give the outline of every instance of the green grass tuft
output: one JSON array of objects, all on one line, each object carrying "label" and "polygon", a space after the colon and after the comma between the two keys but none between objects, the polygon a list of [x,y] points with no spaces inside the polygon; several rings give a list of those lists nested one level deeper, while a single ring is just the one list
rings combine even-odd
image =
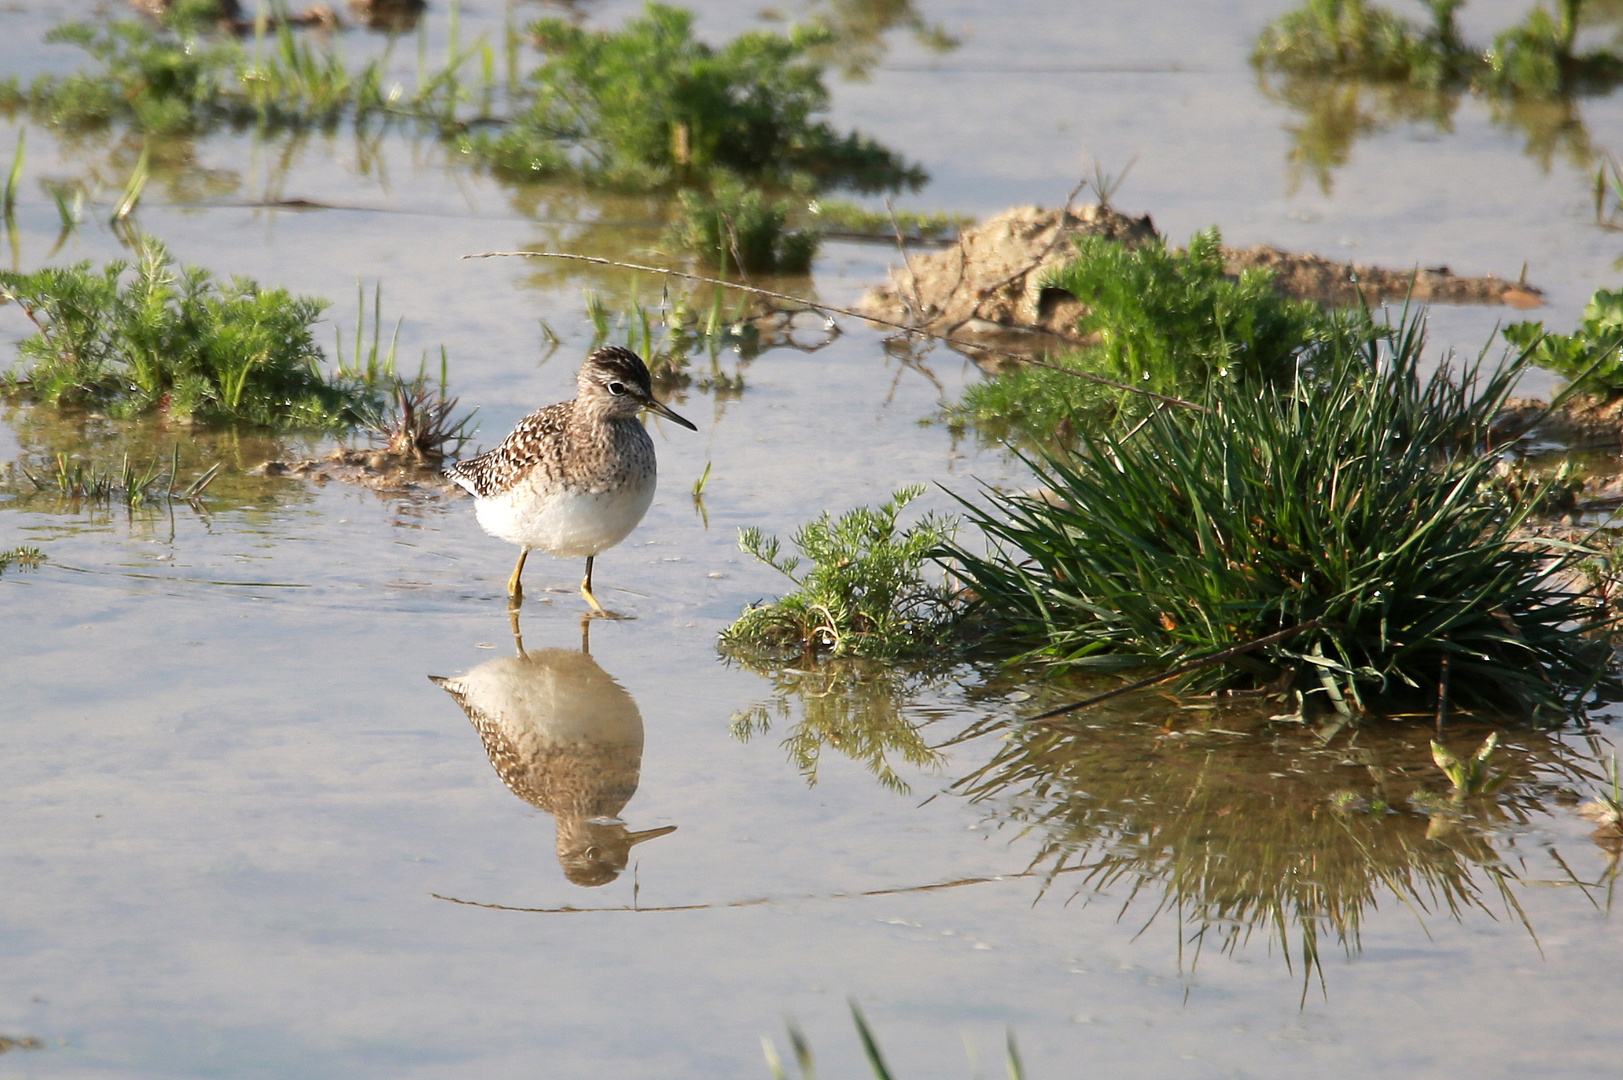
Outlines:
[{"label": "green grass tuft", "polygon": [[471,136],[466,145],[501,173],[523,177],[569,175],[607,186],[646,190],[678,183],[706,185],[717,175],[731,174],[753,183],[885,190],[921,186],[926,175],[880,145],[855,133],[841,135],[817,116],[829,109],[829,94],[822,80],[823,65],[808,55],[829,38],[826,29],[798,26],[786,36],[765,32],[747,32],[718,49],[694,38],[692,12],[651,2],[616,31],[589,31],[557,18],[539,20],[529,28],[546,61],[533,73],[534,103],[497,134]]},{"label": "green grass tuft", "polygon": [[1581,555],[1537,549],[1518,534],[1539,498],[1513,498],[1499,482],[1489,428],[1526,360],[1485,372],[1472,365],[1456,384],[1446,368],[1423,380],[1417,372],[1424,326],[1417,320],[1394,328],[1390,356],[1375,346],[1323,351],[1284,392],[1245,382],[1214,381],[1208,411],[1166,408],[1128,437],[1089,433],[1073,456],[1048,455],[1032,464],[1046,491],[1039,496],[988,491],[986,505],[969,505],[969,523],[989,539],[985,552],[948,545],[984,616],[1002,623],[1000,638],[1051,664],[1081,668],[1166,668],[1318,618],[1325,626],[1187,677],[1186,685],[1207,689],[1240,684],[1295,690],[1313,705],[1352,714],[1392,702],[1433,697],[1444,656],[1453,664],[1455,697],[1463,703],[1522,712],[1571,707],[1605,674],[1606,648],[1582,634],[1605,621],[1597,607],[1565,586]]},{"label": "green grass tuft", "polygon": [[[1042,288],[1064,290],[1089,307],[1077,328],[1095,342],[1055,359],[1076,370],[1174,397],[1198,397],[1215,383],[1289,384],[1300,353],[1328,348],[1348,349],[1374,332],[1363,311],[1337,313],[1312,302],[1284,298],[1273,288],[1269,272],[1249,269],[1233,279],[1224,272],[1219,231],[1211,228],[1193,237],[1186,252],[1170,250],[1158,242],[1134,248],[1098,237],[1080,238],[1075,260],[1044,277]],[[1067,444],[1081,427],[1116,420],[1131,423],[1146,414],[1152,400],[1045,368],[1022,367],[968,387],[952,418],[973,421],[986,435]]]}]

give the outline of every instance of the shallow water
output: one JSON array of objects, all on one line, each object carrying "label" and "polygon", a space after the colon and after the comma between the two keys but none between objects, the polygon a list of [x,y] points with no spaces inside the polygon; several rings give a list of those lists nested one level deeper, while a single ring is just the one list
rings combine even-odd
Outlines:
[{"label": "shallow water", "polygon": [[[266,456],[320,452],[321,440],[262,441],[0,415],[0,460],[39,464],[47,452],[163,454],[179,439],[185,475],[227,461],[203,509],[93,511],[32,496],[0,502],[0,548],[37,543],[51,561],[2,577],[4,711],[0,1035],[40,1037],[46,1049],[0,1056],[0,1076],[767,1076],[758,1041],[795,1016],[830,1076],[864,1074],[845,999],[858,999],[900,1075],[971,1075],[960,1034],[993,1069],[1009,1026],[1032,1076],[1609,1076],[1623,1030],[1608,851],[1573,805],[1597,792],[1611,728],[1511,736],[1501,758],[1518,776],[1496,810],[1449,807],[1423,749],[1429,729],[1329,742],[1241,709],[1173,711],[1156,695],[1102,711],[1073,751],[987,724],[1031,710],[1028,687],[971,670],[831,685],[821,676],[757,674],[717,659],[715,632],[781,580],[736,550],[739,526],[784,534],[821,511],[880,501],[900,483],[1021,483],[1009,459],[928,421],[977,372],[947,352],[904,366],[861,326],[822,349],[722,359],[743,394],[685,389],[671,403],[701,430],[654,427],[664,484],[641,529],[597,563],[598,595],[634,620],[593,623],[584,659],[576,563],[531,559],[519,663],[502,595],[513,552],[480,532],[466,501],[243,475]],[[903,204],[989,213],[1021,201],[1060,202],[1092,154],[1114,171],[1138,157],[1116,201],[1177,237],[1216,222],[1230,239],[1385,263],[1526,276],[1550,290],[1549,323],[1570,326],[1594,287],[1614,284],[1623,238],[1591,225],[1586,170],[1557,156],[1546,169],[1476,101],[1462,102],[1450,134],[1400,124],[1357,142],[1327,191],[1289,177],[1291,112],[1261,96],[1245,59],[1255,32],[1285,4],[921,6],[964,44],[935,55],[897,31],[870,81],[838,84],[836,115],[926,164],[935,182]],[[447,346],[455,391],[479,412],[487,445],[534,406],[567,396],[589,331],[581,290],[658,300],[651,282],[470,253],[545,246],[621,256],[653,242],[657,207],[557,190],[515,193],[464,169],[433,142],[395,133],[364,153],[345,135],[263,146],[242,135],[207,140],[148,192],[138,219],[182,260],[337,300],[331,317],[351,334],[356,280],[382,282],[385,320],[404,314],[402,357]],[[56,211],[35,181],[103,170],[103,203],[115,197],[135,152],[31,131],[17,238],[20,265],[39,266],[57,239]],[[832,242],[817,263],[817,295],[846,303],[886,271],[885,247]],[[585,889],[567,878],[556,843],[559,817],[614,870],[618,830],[676,829],[636,845],[615,881]],[[66,61],[29,43],[71,5],[25,5],[0,15],[5,71],[30,72]],[[1438,309],[1434,338],[1474,353],[1505,310]],[[118,240],[92,221],[66,240],[55,261],[118,257]],[[1581,104],[1594,141],[1623,130],[1617,96]],[[716,36],[753,25],[753,13],[707,4],[702,26]],[[577,739],[584,709],[613,713],[620,736]],[[1521,8],[1486,3],[1469,11],[1479,39]],[[462,34],[500,25],[501,9],[468,7]],[[467,676],[479,684],[460,704],[428,676]],[[281,197],[343,208],[296,210],[252,205]],[[1303,927],[1317,928],[1319,965],[1303,959]],[[26,325],[3,310],[0,331],[15,340]],[[588,8],[614,23],[632,4]],[[564,339],[548,358],[541,319]],[[688,492],[710,463],[701,509]]]}]

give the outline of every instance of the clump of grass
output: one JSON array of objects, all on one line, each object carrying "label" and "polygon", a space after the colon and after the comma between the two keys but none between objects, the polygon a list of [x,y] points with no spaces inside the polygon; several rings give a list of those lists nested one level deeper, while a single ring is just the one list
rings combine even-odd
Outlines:
[{"label": "clump of grass", "polygon": [[26,546],[20,546],[7,550],[0,550],[0,575],[14,565],[21,569],[29,570],[37,568],[45,559],[45,555],[37,548]]},{"label": "clump of grass", "polygon": [[695,255],[705,265],[731,273],[761,273],[808,274],[820,242],[820,234],[810,229],[791,229],[787,225],[791,207],[788,201],[769,202],[759,190],[748,189],[734,180],[721,180],[708,192],[685,190],[679,194],[678,221],[666,232],[666,244]]},{"label": "clump of grass", "polygon": [[41,122],[80,130],[118,123],[153,134],[204,133],[224,125],[303,128],[332,127],[346,117],[361,121],[374,117],[421,119],[444,129],[457,125],[459,110],[470,101],[489,98],[494,75],[486,70],[481,91],[464,87],[461,72],[474,55],[490,55],[482,40],[464,49],[453,48],[440,69],[420,65],[416,90],[386,83],[387,56],[353,68],[334,44],[317,45],[296,35],[287,19],[278,19],[268,36],[257,26],[252,48],[221,33],[213,17],[199,17],[195,5],[178,5],[156,22],[117,20],[97,24],[68,22],[51,29],[45,40],[75,45],[90,55],[95,67],[62,77],[42,75],[26,88],[14,78],[0,82],[0,111],[27,110]]},{"label": "clump of grass", "polygon": [[891,212],[872,210],[851,202],[836,200],[815,200],[808,208],[819,229],[826,233],[840,233],[891,241],[899,228],[904,239],[928,242],[949,241],[978,220],[974,215],[935,211],[895,210]]},{"label": "clump of grass", "polygon": [[1503,327],[1503,337],[1513,345],[1528,352],[1532,362],[1571,379],[1581,379],[1578,389],[1611,398],[1623,394],[1623,290],[1596,290],[1584,310],[1584,318],[1573,334],[1545,332],[1542,322],[1520,322]]},{"label": "clump of grass", "polygon": [[222,283],[201,267],[176,267],[162,245],[147,238],[134,265],[116,261],[95,272],[88,263],[27,273],[0,271],[0,299],[18,304],[38,331],[19,345],[21,371],[10,373],[12,387],[50,405],[99,409],[124,417],[161,410],[177,420],[244,423],[274,428],[334,429],[361,421],[372,398],[372,388],[356,380],[326,378],[310,328],[327,302],[261,286],[246,277]]},{"label": "clump of grass", "polygon": [[1433,695],[1445,656],[1453,667],[1455,696],[1472,705],[1523,712],[1570,708],[1607,674],[1605,648],[1583,634],[1608,622],[1603,609],[1565,586],[1583,554],[1538,550],[1518,533],[1539,499],[1513,499],[1500,482],[1490,426],[1526,361],[1484,372],[1479,361],[1454,377],[1446,366],[1424,380],[1418,372],[1424,325],[1418,320],[1392,328],[1390,356],[1372,342],[1362,348],[1323,350],[1284,391],[1218,379],[1204,410],[1164,409],[1127,437],[1090,432],[1073,455],[1049,455],[1032,464],[1046,491],[1040,496],[989,492],[986,506],[969,505],[969,523],[988,538],[987,551],[947,544],[981,614],[1002,624],[996,638],[1053,665],[1086,669],[1172,666],[1314,620],[1322,625],[1265,648],[1192,673],[1184,685],[1206,689],[1238,685],[1295,690],[1312,706],[1351,715]]},{"label": "clump of grass", "polygon": [[[799,529],[790,537],[801,556],[782,556],[780,541],[752,527],[741,531],[740,548],[787,576],[797,589],[773,603],[750,607],[721,636],[721,647],[730,654],[813,658],[821,656],[891,659],[937,654],[952,633],[960,613],[952,590],[943,582],[928,580],[926,563],[955,533],[954,521],[930,514],[905,529],[897,524],[902,510],[924,490],[906,486],[878,508],[861,507],[836,518],[826,514]],[[811,564],[801,573],[802,556]]]},{"label": "clump of grass", "polygon": [[448,395],[448,361],[442,346],[440,372],[437,382],[430,379],[425,368],[412,380],[396,379],[392,411],[375,419],[370,426],[374,434],[383,440],[386,452],[395,457],[422,463],[436,463],[458,452],[472,437],[472,426],[476,411],[459,416],[454,415],[460,399]]},{"label": "clump of grass", "polygon": [[808,55],[829,36],[819,27],[796,27],[786,36],[765,32],[745,33],[718,49],[694,38],[692,12],[651,2],[616,31],[588,31],[560,19],[541,19],[529,28],[546,61],[533,74],[534,102],[498,134],[470,136],[467,146],[500,172],[521,177],[565,175],[619,188],[650,189],[680,182],[705,184],[720,173],[758,183],[881,190],[922,186],[924,173],[870,139],[851,132],[842,136],[818,116],[830,107],[821,64]]},{"label": "clump of grass", "polygon": [[[1056,358],[1064,366],[1169,396],[1199,396],[1216,382],[1284,386],[1293,378],[1299,353],[1327,348],[1346,349],[1372,335],[1369,319],[1361,310],[1337,313],[1312,302],[1284,298],[1273,287],[1269,272],[1249,269],[1233,279],[1224,272],[1219,231],[1211,228],[1193,237],[1186,251],[1169,250],[1159,241],[1134,248],[1099,237],[1080,238],[1075,259],[1044,277],[1041,288],[1064,290],[1089,308],[1076,329],[1096,342]],[[988,435],[1027,435],[1040,441],[1069,442],[1080,422],[1139,419],[1151,400],[1046,368],[1023,367],[969,387],[952,416],[973,421]]]}]

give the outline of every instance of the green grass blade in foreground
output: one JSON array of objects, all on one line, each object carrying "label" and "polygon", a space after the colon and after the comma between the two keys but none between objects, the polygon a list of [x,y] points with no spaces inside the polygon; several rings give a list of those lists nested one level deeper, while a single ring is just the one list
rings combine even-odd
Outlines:
[{"label": "green grass blade in foreground", "polygon": [[1282,683],[1320,701],[1426,697],[1445,653],[1455,665],[1461,702],[1525,710],[1571,705],[1573,695],[1594,681],[1605,648],[1581,633],[1605,621],[1591,603],[1562,586],[1580,555],[1533,550],[1519,533],[1537,497],[1512,498],[1497,480],[1499,455],[1489,451],[1489,426],[1525,361],[1484,372],[1480,363],[1422,380],[1415,369],[1424,338],[1417,321],[1393,328],[1393,350],[1323,350],[1306,363],[1292,390],[1276,391],[1245,383],[1215,382],[1211,412],[1167,411],[1154,414],[1132,438],[1092,435],[1071,455],[1050,455],[1030,462],[1046,491],[1041,497],[988,491],[982,504],[965,501],[970,523],[991,542],[985,552],[949,544],[954,567],[977,596],[974,606],[1038,659],[1069,666],[1169,666],[1318,617],[1325,627],[1190,677],[1188,686]]}]

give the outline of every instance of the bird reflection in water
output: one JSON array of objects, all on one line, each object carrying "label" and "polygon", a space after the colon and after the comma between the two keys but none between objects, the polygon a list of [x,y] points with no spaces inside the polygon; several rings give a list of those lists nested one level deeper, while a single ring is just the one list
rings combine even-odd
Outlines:
[{"label": "bird reflection in water", "polygon": [[513,793],[555,818],[557,856],[567,878],[579,886],[601,886],[614,880],[627,866],[632,846],[674,832],[676,825],[632,832],[618,816],[637,790],[644,739],[642,718],[633,697],[590,657],[587,623],[582,621],[582,649],[524,649],[515,611],[512,626],[517,653],[481,664],[463,676],[429,678],[453,696],[478,731],[496,774]]}]

